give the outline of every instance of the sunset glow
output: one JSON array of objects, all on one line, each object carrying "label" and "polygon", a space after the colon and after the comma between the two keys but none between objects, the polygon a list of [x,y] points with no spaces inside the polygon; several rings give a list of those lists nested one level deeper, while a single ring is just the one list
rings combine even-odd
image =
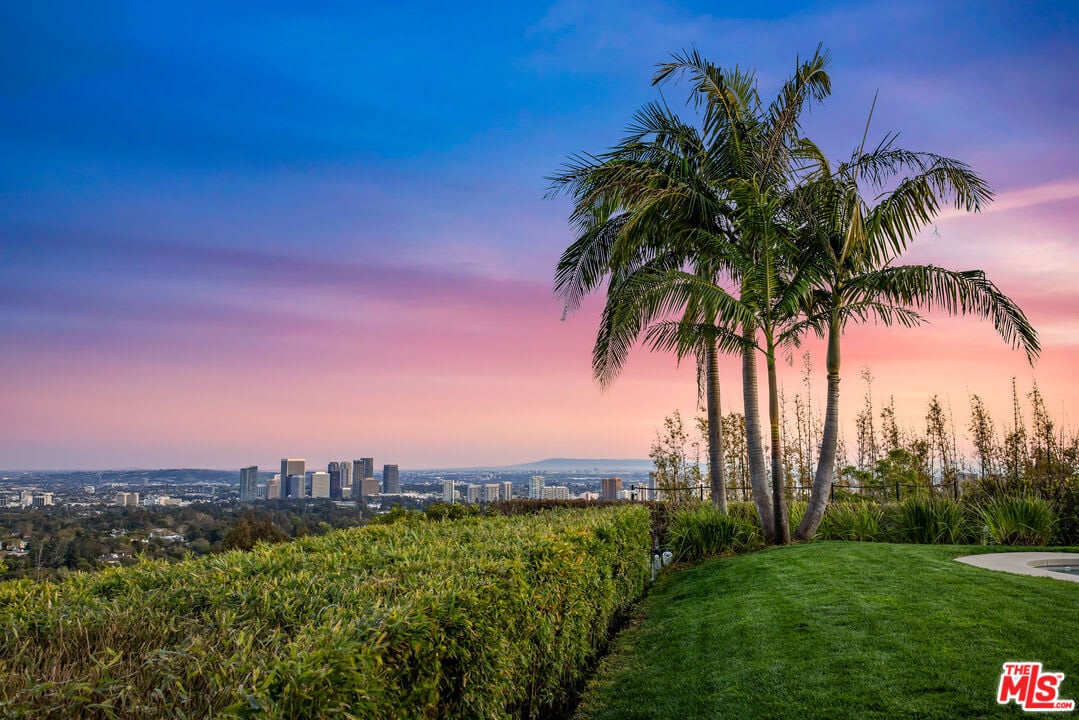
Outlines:
[{"label": "sunset glow", "polygon": [[[1023,308],[1043,341],[1042,357],[1033,368],[982,322],[936,317],[927,328],[852,327],[844,345],[843,414],[848,431],[864,390],[859,368],[872,368],[874,398],[894,396],[901,423],[924,426],[925,405],[934,393],[950,402],[960,434],[966,429],[970,393],[981,395],[999,428],[1011,422],[1011,378],[1025,394],[1036,379],[1056,418],[1072,429],[1079,423],[1079,147],[1078,10],[1068,3],[903,3],[821,3],[809,10],[780,6],[762,17],[724,17],[716,3],[621,3],[572,1],[546,6],[409,4],[340,12],[252,4],[245,9],[114,2],[77,12],[48,3],[9,4],[0,14],[4,38],[0,112],[0,468],[236,467],[304,456],[311,466],[363,455],[413,468],[519,463],[547,457],[643,458],[665,414],[695,412],[695,367],[641,350],[606,391],[590,378],[599,297],[565,320],[551,288],[555,262],[572,238],[566,198],[544,199],[549,177],[574,152],[601,152],[620,139],[634,109],[658,96],[649,83],[655,64],[692,45],[717,64],[758,68],[764,98],[821,41],[832,53],[833,97],[809,116],[803,129],[835,159],[857,147],[875,91],[879,91],[869,141],[900,131],[900,145],[963,159],[985,176],[998,197],[977,217],[947,210],[904,260],[983,271]],[[721,369],[724,411],[741,411],[739,360],[727,357]],[[810,339],[815,398],[825,396],[821,345]],[[802,392],[797,361],[782,372],[786,392]],[[666,102],[681,109],[684,87],[665,87]]]}]

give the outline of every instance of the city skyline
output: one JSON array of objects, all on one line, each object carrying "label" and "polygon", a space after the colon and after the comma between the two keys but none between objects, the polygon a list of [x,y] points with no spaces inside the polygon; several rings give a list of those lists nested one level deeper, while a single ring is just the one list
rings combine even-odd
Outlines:
[{"label": "city skyline", "polygon": [[[341,461],[341,448],[371,447],[408,469],[489,466],[553,457],[644,458],[665,414],[693,415],[696,387],[694,365],[640,349],[607,391],[591,380],[591,351],[601,299],[594,297],[565,322],[551,286],[556,260],[572,239],[567,198],[545,199],[549,178],[573,152],[601,153],[622,138],[636,108],[661,96],[648,84],[656,64],[693,45],[718,65],[757,68],[763,98],[820,42],[832,53],[833,96],[806,117],[805,130],[833,158],[844,158],[858,145],[875,92],[879,91],[868,142],[899,131],[901,146],[958,157],[984,176],[998,196],[978,217],[946,210],[903,259],[961,269],[980,268],[1024,309],[1043,340],[1043,355],[1034,370],[996,337],[989,323],[937,317],[919,329],[850,328],[844,339],[842,418],[848,438],[862,400],[861,366],[872,368],[877,401],[893,395],[903,423],[922,424],[932,394],[950,403],[960,435],[966,426],[967,393],[981,394],[999,428],[1010,422],[1012,376],[1024,395],[1036,378],[1057,421],[1074,430],[1079,402],[1079,294],[1070,272],[1079,263],[1078,78],[1079,8],[1053,3],[862,3],[772,4],[765,10],[725,16],[710,3],[647,2],[630,8],[602,0],[526,7],[486,4],[415,12],[415,8],[194,8],[119,2],[82,10],[45,2],[4,8],[4,57],[12,68],[0,88],[0,343],[0,398],[0,464],[11,470],[134,467],[273,467],[281,448],[305,448],[306,456]],[[722,359],[723,411],[742,412],[739,360]],[[811,339],[814,404],[824,399],[823,348]],[[668,85],[662,98],[689,116],[684,85]],[[788,395],[801,390],[798,359],[780,372]]]}]

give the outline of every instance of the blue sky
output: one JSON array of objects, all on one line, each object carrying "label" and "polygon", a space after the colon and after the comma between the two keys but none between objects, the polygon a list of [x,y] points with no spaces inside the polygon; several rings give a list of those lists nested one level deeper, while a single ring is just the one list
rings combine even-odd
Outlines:
[{"label": "blue sky", "polygon": [[[958,156],[981,171],[1011,209],[969,224],[941,225],[949,242],[928,241],[920,258],[983,267],[1049,330],[1043,370],[1065,398],[1077,397],[1065,374],[1079,339],[1074,312],[1079,303],[1063,270],[1079,258],[1074,237],[1079,159],[1078,7],[1068,3],[774,3],[739,11],[717,3],[597,2],[540,4],[168,3],[6,3],[0,13],[0,340],[6,349],[0,368],[11,387],[3,410],[0,467],[42,467],[159,464],[236,465],[293,453],[335,456],[367,443],[409,465],[519,461],[547,455],[642,456],[664,413],[693,403],[693,381],[671,361],[642,357],[612,391],[600,394],[588,376],[594,307],[563,325],[549,288],[554,264],[570,237],[565,199],[544,199],[548,177],[574,151],[600,152],[618,140],[635,109],[658,96],[649,78],[668,53],[693,46],[718,64],[756,67],[764,97],[820,42],[832,52],[833,97],[808,117],[805,130],[833,156],[846,156],[859,140],[874,93],[880,91],[870,139],[900,130],[902,145]],[[323,409],[347,404],[351,392],[384,408],[376,419]],[[196,418],[233,418],[234,440]],[[170,407],[174,423],[140,407],[146,397]],[[993,361],[1002,380],[1018,371],[1009,354]],[[681,109],[685,89],[668,84],[662,97]],[[269,401],[282,392],[305,421]],[[567,419],[586,412],[586,428],[570,428]]]}]

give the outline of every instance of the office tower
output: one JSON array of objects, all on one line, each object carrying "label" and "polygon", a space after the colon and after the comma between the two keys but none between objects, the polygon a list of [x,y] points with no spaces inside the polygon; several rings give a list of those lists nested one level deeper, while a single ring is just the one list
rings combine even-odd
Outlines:
[{"label": "office tower", "polygon": [[278,500],[281,496],[281,486],[280,475],[276,475],[271,479],[266,482],[265,497],[268,500]]},{"label": "office tower", "polygon": [[[363,479],[359,484],[360,488],[361,496],[365,497],[370,496],[376,496],[380,494],[380,486],[378,480],[372,477],[368,477]],[[356,486],[354,483],[354,489]]]},{"label": "office tower", "polygon": [[442,498],[444,502],[450,503],[454,503],[456,493],[454,484],[452,480],[444,479],[442,485],[443,489],[442,494]]},{"label": "office tower", "polygon": [[512,500],[513,494],[513,487],[511,482],[507,481],[501,483],[501,494],[500,499],[504,501]]},{"label": "office tower", "polygon": [[529,490],[529,499],[543,499],[544,495],[543,493],[545,482],[545,478],[542,476],[533,476],[530,481]]},{"label": "office tower", "polygon": [[467,502],[470,504],[475,504],[481,502],[483,493],[483,487],[475,484],[467,484]]},{"label": "office tower", "polygon": [[397,464],[385,464],[383,471],[383,492],[387,494],[400,494],[399,467]]},{"label": "office tower", "polygon": [[494,482],[493,484],[486,484],[483,486],[484,490],[484,499],[486,503],[497,502],[500,498],[501,486]]},{"label": "office tower", "polygon": [[622,479],[618,477],[604,478],[601,481],[601,499],[606,500],[613,500],[618,499],[618,494],[622,489]]},{"label": "office tower", "polygon": [[[299,491],[294,497],[302,497],[304,484],[305,472],[305,459],[282,459],[281,464],[281,485],[282,497],[286,498],[292,496],[292,491],[295,486],[299,486]],[[294,484],[290,481],[295,477],[299,477],[299,482]]]},{"label": "office tower", "polygon": [[329,473],[320,471],[312,473],[311,480],[311,498],[331,498],[331,477]]},{"label": "office tower", "polygon": [[[342,499],[342,471],[339,462],[329,462],[327,473],[329,480],[329,486],[328,495],[331,499],[338,500]],[[317,497],[312,489],[312,497]]]},{"label": "office tower", "polygon": [[286,482],[282,482],[282,496],[286,498],[295,499],[301,499],[305,497],[305,475],[290,475]]},{"label": "office tower", "polygon": [[339,468],[341,472],[342,497],[344,493],[343,488],[351,486],[352,472],[352,463],[347,460],[339,462]]},{"label": "office tower", "polygon": [[363,482],[366,477],[364,473],[364,460],[352,460],[352,494],[353,498],[360,498],[363,494]]},{"label": "office tower", "polygon": [[353,473],[355,478],[357,470],[355,466],[359,464],[360,468],[359,471],[361,479],[370,477],[374,477],[374,459],[369,457],[368,457],[353,461],[354,468]]},{"label": "office tower", "polygon": [[258,482],[257,484],[258,469],[257,465],[241,468],[240,473],[240,502],[250,502],[256,500],[258,496]]},{"label": "office tower", "polygon": [[543,499],[550,500],[567,500],[570,498],[568,486],[547,486],[542,489],[543,495]]}]

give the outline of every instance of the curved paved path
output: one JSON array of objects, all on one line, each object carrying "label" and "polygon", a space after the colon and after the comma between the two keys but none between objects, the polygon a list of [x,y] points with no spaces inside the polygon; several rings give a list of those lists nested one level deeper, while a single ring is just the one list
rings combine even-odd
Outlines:
[{"label": "curved paved path", "polygon": [[1045,569],[1045,565],[1066,565],[1079,566],[1079,553],[1045,552],[1006,552],[972,555],[956,558],[957,561],[982,568],[1032,576],[1045,577],[1079,583],[1079,575],[1050,571]]}]

